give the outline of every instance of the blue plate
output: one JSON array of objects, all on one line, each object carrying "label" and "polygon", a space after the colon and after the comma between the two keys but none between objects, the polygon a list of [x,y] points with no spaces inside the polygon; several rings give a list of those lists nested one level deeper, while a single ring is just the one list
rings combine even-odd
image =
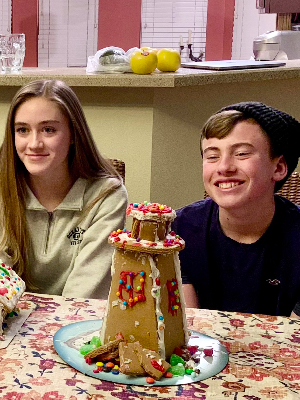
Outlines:
[{"label": "blue plate", "polygon": [[201,351],[200,361],[198,365],[200,372],[194,379],[190,375],[180,376],[174,376],[171,378],[162,378],[153,384],[147,384],[145,377],[130,376],[123,374],[115,375],[110,372],[108,373],[103,372],[95,373],[92,371],[96,368],[95,364],[89,365],[85,362],[84,356],[80,354],[79,349],[81,345],[91,339],[91,337],[99,334],[99,330],[102,325],[102,320],[87,320],[73,323],[63,327],[57,331],[53,338],[54,346],[57,352],[64,361],[71,366],[82,373],[95,378],[107,381],[129,385],[156,386],[166,386],[186,384],[204,380],[217,374],[224,369],[228,362],[228,354],[226,349],[219,341],[208,336],[194,331],[192,331],[188,345],[192,346],[196,345],[202,348],[213,347],[213,357],[205,357]]}]

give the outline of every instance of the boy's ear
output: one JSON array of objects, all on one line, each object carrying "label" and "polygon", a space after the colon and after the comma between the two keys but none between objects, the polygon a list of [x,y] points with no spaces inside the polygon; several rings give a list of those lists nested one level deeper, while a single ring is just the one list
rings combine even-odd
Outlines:
[{"label": "boy's ear", "polygon": [[276,161],[275,168],[273,176],[274,181],[279,181],[283,180],[286,176],[288,172],[288,169],[286,161],[283,155],[280,156],[275,159]]}]

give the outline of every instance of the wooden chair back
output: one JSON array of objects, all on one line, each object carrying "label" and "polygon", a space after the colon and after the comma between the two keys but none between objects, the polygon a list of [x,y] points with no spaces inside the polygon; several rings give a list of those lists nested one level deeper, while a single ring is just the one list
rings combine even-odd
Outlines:
[{"label": "wooden chair back", "polygon": [[122,178],[123,180],[124,185],[125,183],[125,162],[118,159],[108,159],[108,160],[112,165],[118,173]]},{"label": "wooden chair back", "polygon": [[280,195],[286,198],[292,202],[298,205],[300,205],[300,176],[299,172],[293,172],[280,190],[277,191],[276,194]]}]

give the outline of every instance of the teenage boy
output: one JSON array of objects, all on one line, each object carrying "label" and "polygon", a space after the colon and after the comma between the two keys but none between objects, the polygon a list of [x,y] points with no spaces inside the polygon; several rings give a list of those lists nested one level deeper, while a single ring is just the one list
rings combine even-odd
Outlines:
[{"label": "teenage boy", "polygon": [[186,247],[180,254],[184,293],[187,306],[221,310],[297,317],[300,313],[300,308],[297,304],[300,300],[300,208],[286,199],[274,194],[284,183],[296,167],[300,153],[300,123],[288,114],[258,102],[244,102],[225,107],[212,116],[203,127],[201,138],[201,152],[203,159],[203,182],[209,198],[197,202],[177,210],[177,217],[173,225],[174,230],[186,241]]}]

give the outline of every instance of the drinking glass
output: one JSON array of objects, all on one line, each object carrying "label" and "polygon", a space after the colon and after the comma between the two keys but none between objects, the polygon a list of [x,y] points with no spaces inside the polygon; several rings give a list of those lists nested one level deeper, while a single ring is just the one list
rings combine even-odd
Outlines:
[{"label": "drinking glass", "polygon": [[0,57],[1,67],[2,73],[12,73],[21,72],[23,64],[25,55],[25,34],[0,34]]}]

